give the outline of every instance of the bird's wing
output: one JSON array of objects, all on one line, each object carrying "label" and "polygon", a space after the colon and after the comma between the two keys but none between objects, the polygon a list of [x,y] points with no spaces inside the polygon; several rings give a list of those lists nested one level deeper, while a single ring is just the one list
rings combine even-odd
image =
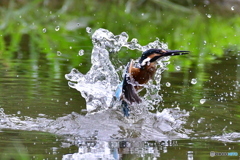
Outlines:
[{"label": "bird's wing", "polygon": [[133,60],[131,60],[127,65],[125,74],[124,75],[123,82],[123,86],[122,91],[125,98],[127,100],[131,103],[135,102],[137,103],[141,103],[142,101],[138,95],[135,88],[134,89],[135,82],[131,74],[131,71],[133,67]]}]

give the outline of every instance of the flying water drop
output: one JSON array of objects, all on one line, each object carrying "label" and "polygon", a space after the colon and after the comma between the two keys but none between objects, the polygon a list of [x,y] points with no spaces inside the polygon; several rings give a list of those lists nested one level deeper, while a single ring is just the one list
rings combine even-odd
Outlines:
[{"label": "flying water drop", "polygon": [[180,66],[176,66],[175,69],[179,71],[181,68]]},{"label": "flying water drop", "polygon": [[43,28],[42,31],[44,33],[46,33],[47,29],[45,28]]},{"label": "flying water drop", "polygon": [[202,104],[204,104],[206,101],[206,99],[201,99],[200,102]]},{"label": "flying water drop", "polygon": [[206,14],[207,17],[210,18],[213,16],[210,14]]},{"label": "flying water drop", "polygon": [[191,80],[191,84],[196,84],[197,83],[197,79],[192,78],[194,79]]},{"label": "flying water drop", "polygon": [[84,50],[82,49],[80,50],[79,50],[78,54],[79,56],[83,56],[84,54]]},{"label": "flying water drop", "polygon": [[86,31],[87,33],[91,33],[92,29],[90,27],[86,27]]},{"label": "flying water drop", "polygon": [[58,27],[57,25],[55,28],[55,31],[59,31],[60,29],[59,25]]},{"label": "flying water drop", "polygon": [[59,51],[57,51],[57,56],[61,56],[63,54]]},{"label": "flying water drop", "polygon": [[168,87],[172,86],[171,85],[171,83],[167,82],[166,85]]},{"label": "flying water drop", "polygon": [[203,42],[205,46],[207,43],[207,41],[205,40]]}]

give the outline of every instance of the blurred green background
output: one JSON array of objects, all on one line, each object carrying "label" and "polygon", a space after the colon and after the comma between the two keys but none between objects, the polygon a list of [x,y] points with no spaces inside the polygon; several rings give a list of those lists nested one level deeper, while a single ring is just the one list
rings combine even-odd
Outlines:
[{"label": "blurred green background", "polygon": [[[91,27],[93,31],[99,28],[105,28],[116,34],[123,32],[128,32],[130,39],[137,38],[140,44],[144,45],[158,37],[162,42],[167,43],[170,49],[181,49],[192,51],[190,58],[179,61],[186,66],[199,64],[203,64],[195,66],[203,70],[208,63],[212,63],[214,58],[222,56],[225,51],[233,51],[239,48],[238,42],[239,42],[240,27],[239,6],[234,3],[235,1],[228,2],[223,0],[219,1],[211,1],[185,0],[180,2],[175,0],[125,0],[121,1],[113,0],[92,1],[84,0],[80,1],[68,0],[34,0],[30,1],[26,0],[1,0],[0,5],[0,54],[7,66],[9,59],[31,58],[37,61],[41,58],[46,59],[45,63],[49,62],[49,70],[54,73],[55,68],[63,69],[55,66],[60,62],[66,64],[69,68],[76,67],[81,63],[89,62],[89,57],[85,56],[82,57],[77,54],[80,49],[84,49],[86,53],[90,53],[92,46],[90,38],[86,31],[86,27]],[[138,58],[139,55],[130,55]]]}]

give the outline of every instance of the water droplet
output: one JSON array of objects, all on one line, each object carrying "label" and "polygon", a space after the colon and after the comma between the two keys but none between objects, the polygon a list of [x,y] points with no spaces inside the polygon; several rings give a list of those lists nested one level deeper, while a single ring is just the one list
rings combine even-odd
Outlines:
[{"label": "water droplet", "polygon": [[4,109],[2,108],[0,108],[0,112],[4,112]]},{"label": "water droplet", "polygon": [[206,14],[207,17],[210,18],[213,16],[210,14]]},{"label": "water droplet", "polygon": [[45,33],[46,33],[47,29],[45,28],[43,28],[42,32]]},{"label": "water droplet", "polygon": [[200,123],[204,122],[205,118],[201,117],[198,121],[198,123]]},{"label": "water droplet", "polygon": [[90,27],[86,27],[86,31],[87,33],[91,33],[92,29]]},{"label": "water droplet", "polygon": [[68,105],[68,102],[66,100],[65,105]]},{"label": "water droplet", "polygon": [[202,104],[204,104],[206,101],[206,99],[201,99],[200,102]]},{"label": "water droplet", "polygon": [[84,50],[83,49],[79,50],[79,54],[78,52],[79,56],[83,56],[84,54]]},{"label": "water droplet", "polygon": [[172,86],[171,85],[171,83],[167,82],[166,85],[168,87]]},{"label": "water droplet", "polygon": [[21,111],[17,111],[17,114],[21,114]]},{"label": "water droplet", "polygon": [[234,10],[234,6],[233,7],[232,5],[231,10]]},{"label": "water droplet", "polygon": [[176,66],[175,68],[176,70],[180,70],[182,68],[180,66]]},{"label": "water droplet", "polygon": [[205,39],[203,42],[205,46],[207,42],[207,41]]},{"label": "water droplet", "polygon": [[60,29],[59,25],[58,27],[57,25],[55,28],[55,31],[59,31]]},{"label": "water droplet", "polygon": [[62,53],[59,51],[57,51],[57,56],[61,56]]},{"label": "water droplet", "polygon": [[38,116],[42,117],[47,116],[45,114],[39,113]]},{"label": "water droplet", "polygon": [[191,84],[196,84],[197,82],[197,80],[193,78],[191,81]]},{"label": "water droplet", "polygon": [[71,49],[72,49],[72,46],[68,47]]}]

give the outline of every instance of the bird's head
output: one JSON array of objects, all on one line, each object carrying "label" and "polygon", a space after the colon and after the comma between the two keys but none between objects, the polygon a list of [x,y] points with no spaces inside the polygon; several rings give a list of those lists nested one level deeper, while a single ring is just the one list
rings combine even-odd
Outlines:
[{"label": "bird's head", "polygon": [[142,53],[142,55],[139,61],[139,64],[140,62],[141,66],[145,66],[145,65],[156,61],[162,57],[168,56],[172,56],[179,55],[188,54],[189,52],[189,51],[173,50],[156,49],[150,49]]}]

